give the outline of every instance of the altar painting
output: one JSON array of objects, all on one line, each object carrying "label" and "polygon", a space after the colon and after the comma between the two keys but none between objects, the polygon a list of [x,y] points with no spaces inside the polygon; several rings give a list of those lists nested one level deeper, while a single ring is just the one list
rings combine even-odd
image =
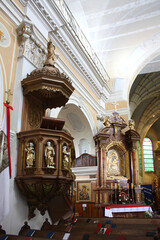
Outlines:
[{"label": "altar painting", "polygon": [[115,176],[120,175],[120,159],[119,154],[116,150],[112,149],[108,151],[107,158],[107,172],[109,176]]}]

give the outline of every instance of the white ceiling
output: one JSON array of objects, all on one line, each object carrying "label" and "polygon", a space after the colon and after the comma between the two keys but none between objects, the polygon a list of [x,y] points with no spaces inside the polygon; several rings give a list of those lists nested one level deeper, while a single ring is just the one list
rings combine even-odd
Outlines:
[{"label": "white ceiling", "polygon": [[[133,75],[138,71],[147,72],[154,71],[153,63],[149,64],[156,56],[156,65],[156,69],[160,68],[160,58],[157,58],[160,53],[159,47],[160,45],[160,0],[88,0],[64,0],[73,14],[76,20],[87,37],[95,51],[99,57],[111,78],[121,78],[128,77],[130,73]],[[148,64],[144,71],[142,69],[147,64]],[[143,53],[147,51],[147,55]]]}]

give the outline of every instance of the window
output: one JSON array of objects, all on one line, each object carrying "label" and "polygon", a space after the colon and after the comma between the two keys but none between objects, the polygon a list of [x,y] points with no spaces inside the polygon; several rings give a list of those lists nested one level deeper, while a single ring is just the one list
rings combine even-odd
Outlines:
[{"label": "window", "polygon": [[141,177],[143,173],[142,168],[142,154],[140,142],[138,142],[138,148],[139,162],[139,173]]},{"label": "window", "polygon": [[144,162],[145,172],[153,172],[154,170],[153,150],[152,143],[150,139],[148,138],[144,138],[143,143],[143,148]]}]

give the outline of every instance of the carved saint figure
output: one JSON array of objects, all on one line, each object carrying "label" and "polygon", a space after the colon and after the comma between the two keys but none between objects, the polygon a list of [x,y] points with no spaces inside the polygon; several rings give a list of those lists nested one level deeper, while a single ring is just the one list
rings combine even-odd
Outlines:
[{"label": "carved saint figure", "polygon": [[53,45],[51,39],[48,43],[48,53],[47,58],[44,64],[44,66],[49,66],[47,65],[51,66],[54,66],[55,62],[55,46]]},{"label": "carved saint figure", "polygon": [[54,168],[55,166],[54,157],[55,155],[55,151],[53,147],[52,146],[50,141],[48,141],[46,146],[45,149],[45,158],[47,166],[47,167],[51,167]]},{"label": "carved saint figure", "polygon": [[111,120],[110,122],[109,116],[106,116],[104,120],[104,124],[106,127],[110,127],[111,124]]},{"label": "carved saint figure", "polygon": [[64,169],[68,169],[69,165],[69,160],[70,152],[67,151],[67,147],[65,144],[63,147],[63,167]]},{"label": "carved saint figure", "polygon": [[27,145],[27,149],[26,147],[25,150],[27,153],[26,159],[26,163],[27,167],[33,167],[33,164],[35,160],[35,151],[33,142],[29,142],[28,147]]},{"label": "carved saint figure", "polygon": [[129,122],[129,126],[130,130],[135,130],[135,121],[132,119],[130,119]]}]

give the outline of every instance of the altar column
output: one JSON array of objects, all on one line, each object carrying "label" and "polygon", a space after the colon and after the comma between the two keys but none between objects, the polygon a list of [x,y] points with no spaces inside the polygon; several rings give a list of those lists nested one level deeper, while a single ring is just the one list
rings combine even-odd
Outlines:
[{"label": "altar column", "polygon": [[133,170],[133,181],[132,181],[135,186],[139,185],[138,184],[138,173],[137,175],[138,171],[137,165],[136,154],[136,149],[133,149],[131,153],[132,154],[132,158]]},{"label": "altar column", "polygon": [[138,184],[138,173],[137,162],[136,155],[137,145],[136,147],[137,141],[141,140],[140,139],[140,136],[135,130],[131,129],[129,130],[125,133],[126,137],[126,144],[129,150],[130,156],[130,168],[131,174],[130,172],[131,177],[131,181],[136,187]]}]

